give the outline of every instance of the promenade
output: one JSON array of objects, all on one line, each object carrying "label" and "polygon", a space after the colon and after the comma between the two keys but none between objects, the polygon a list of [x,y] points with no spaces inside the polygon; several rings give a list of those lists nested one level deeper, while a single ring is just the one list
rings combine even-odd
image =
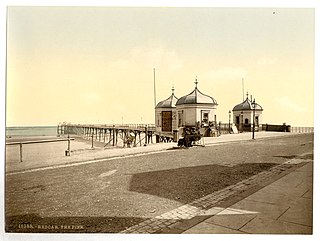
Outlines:
[{"label": "promenade", "polygon": [[313,180],[312,176],[313,170],[313,164],[310,160],[305,165],[295,170],[245,198],[227,207],[214,207],[216,213],[199,223],[185,229],[182,228],[182,233],[187,234],[272,234],[312,234],[313,228],[313,184]]},{"label": "promenade", "polygon": [[[88,151],[81,151],[63,159],[55,159],[50,165],[42,166],[37,162],[27,161],[9,166],[16,169],[7,170],[6,179],[6,213],[8,225],[7,230],[14,232],[39,232],[36,225],[63,224],[81,225],[82,229],[76,232],[90,232],[132,234],[313,234],[313,134],[303,134],[258,132],[254,141],[251,133],[224,135],[214,138],[204,138],[205,147],[177,148],[176,143],[162,143],[132,148],[96,149]],[[20,228],[19,223],[31,223],[35,229]],[[75,232],[71,230],[58,230],[54,232]],[[51,232],[54,230],[41,230],[41,232]],[[18,166],[28,164],[27,168]]]},{"label": "promenade", "polygon": [[151,219],[145,221],[129,228],[120,233],[128,233],[193,234],[313,234],[313,161],[307,155],[295,158],[249,178],[199,199]]},{"label": "promenade", "polygon": [[[129,147],[104,148],[104,143],[95,142],[94,148],[92,150],[91,147],[90,140],[85,141],[78,138],[74,141],[71,141],[71,156],[64,156],[64,153],[67,148],[67,143],[34,144],[24,146],[24,162],[19,161],[19,146],[11,146],[9,151],[7,148],[6,173],[18,172],[38,169],[58,167],[72,165],[80,165],[89,162],[95,162],[109,158],[124,157],[136,155],[144,155],[149,153],[166,152],[172,150],[173,148],[177,148],[177,143],[159,143],[149,144],[146,146]],[[252,133],[240,133],[238,134],[222,135],[218,137],[208,137],[202,138],[201,143],[207,146],[217,145],[225,143],[229,143],[243,141],[252,141]],[[300,135],[287,132],[257,132],[255,135],[255,139],[265,139],[285,136]]]}]

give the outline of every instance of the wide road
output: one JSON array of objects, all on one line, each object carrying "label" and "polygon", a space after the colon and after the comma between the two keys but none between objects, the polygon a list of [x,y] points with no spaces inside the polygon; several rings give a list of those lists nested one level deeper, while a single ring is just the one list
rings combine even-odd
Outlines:
[{"label": "wide road", "polygon": [[295,157],[308,153],[313,153],[313,134],[302,134],[289,136],[201,147],[194,147],[187,149],[180,149],[134,157],[116,159],[70,167],[62,167],[54,169],[7,175],[6,180],[6,201],[5,206],[7,231],[27,232],[120,232],[126,228],[181,206],[261,172]]}]

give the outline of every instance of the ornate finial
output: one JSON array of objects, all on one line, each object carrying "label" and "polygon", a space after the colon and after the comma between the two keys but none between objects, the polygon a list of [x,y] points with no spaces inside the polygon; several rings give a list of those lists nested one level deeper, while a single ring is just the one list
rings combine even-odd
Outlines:
[{"label": "ornate finial", "polygon": [[172,95],[174,95],[174,90],[175,90],[173,85],[172,88]]},{"label": "ornate finial", "polygon": [[249,95],[247,90],[246,95],[248,99],[248,95]]},{"label": "ornate finial", "polygon": [[197,89],[198,80],[197,79],[197,75],[195,81],[196,82],[194,82],[196,86],[195,86]]}]

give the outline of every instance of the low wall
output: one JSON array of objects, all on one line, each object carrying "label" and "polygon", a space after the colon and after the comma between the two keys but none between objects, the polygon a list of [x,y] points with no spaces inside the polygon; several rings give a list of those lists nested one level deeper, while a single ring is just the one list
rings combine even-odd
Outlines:
[{"label": "low wall", "polygon": [[281,125],[267,124],[263,124],[262,127],[262,131],[267,131],[284,132],[290,132],[291,130],[291,126],[289,125],[284,125],[286,124]]}]

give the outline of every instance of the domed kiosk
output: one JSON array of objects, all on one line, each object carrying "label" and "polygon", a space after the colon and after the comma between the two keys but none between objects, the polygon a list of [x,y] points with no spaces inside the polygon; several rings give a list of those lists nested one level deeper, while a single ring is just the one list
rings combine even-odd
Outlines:
[{"label": "domed kiosk", "polygon": [[172,133],[173,129],[177,129],[176,110],[176,103],[178,99],[174,94],[174,88],[172,88],[172,93],[170,97],[158,103],[155,108],[155,116],[156,132],[161,133]]},{"label": "domed kiosk", "polygon": [[[236,126],[237,128],[240,132],[247,131],[252,131],[253,120],[254,122],[255,120],[255,127],[259,127],[259,123],[261,123],[261,120],[263,108],[259,104],[254,101],[252,101],[252,96],[250,100],[249,101],[248,94],[247,92],[247,98],[241,103],[235,106],[232,111],[233,111],[233,122]],[[259,128],[255,129],[258,130]]]},{"label": "domed kiosk", "polygon": [[211,126],[211,127],[216,126],[216,116],[215,111],[218,104],[216,100],[212,97],[202,93],[197,86],[198,82],[196,78],[195,85],[195,89],[190,93],[178,99],[176,105],[176,109],[178,116],[178,127],[199,126],[203,128]]}]

